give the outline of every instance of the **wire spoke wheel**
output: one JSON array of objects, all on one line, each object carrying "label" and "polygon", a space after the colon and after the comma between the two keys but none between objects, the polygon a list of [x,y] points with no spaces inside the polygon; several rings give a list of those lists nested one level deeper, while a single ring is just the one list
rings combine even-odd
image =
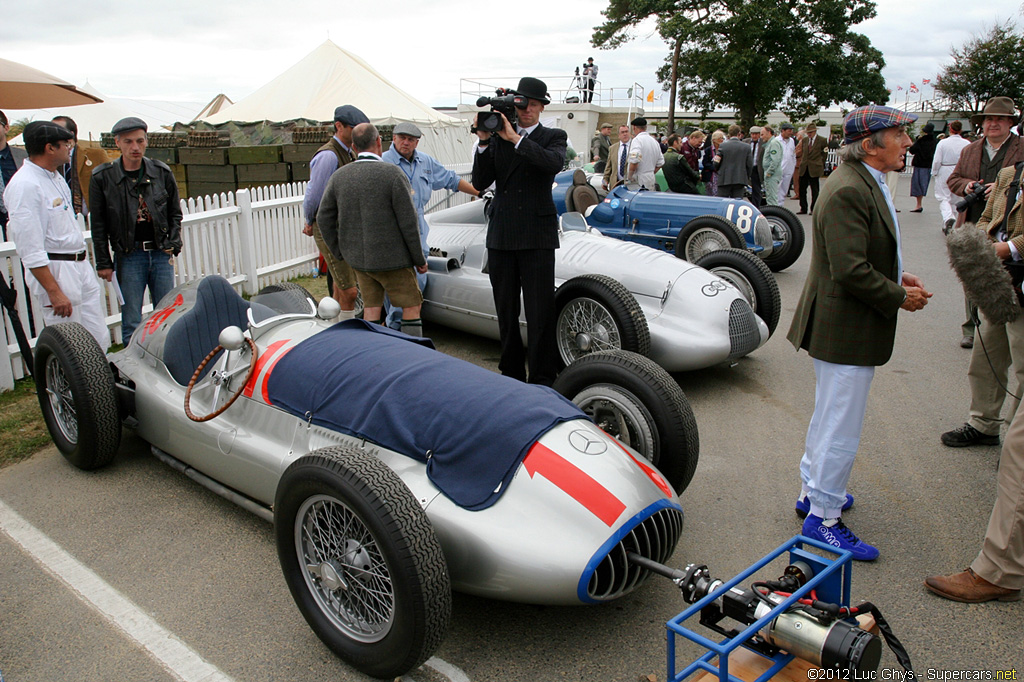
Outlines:
[{"label": "wire spoke wheel", "polygon": [[52,355],[47,358],[45,370],[45,391],[51,407],[55,423],[64,437],[70,444],[78,444],[78,419],[71,386],[57,357]]},{"label": "wire spoke wheel", "polygon": [[685,252],[687,256],[686,260],[690,262],[694,262],[701,257],[714,251],[724,249],[733,248],[729,241],[721,231],[710,228],[704,228],[694,232],[686,242]]},{"label": "wire spoke wheel", "polygon": [[567,304],[558,318],[557,334],[560,354],[571,362],[585,354],[596,351],[618,349],[622,347],[622,340],[613,316],[607,308],[597,301],[586,298],[577,298]]},{"label": "wire spoke wheel", "polygon": [[580,409],[591,418],[598,427],[616,439],[634,449],[649,461],[654,463],[659,444],[656,430],[653,426],[653,418],[638,398],[625,389],[607,384],[598,384],[587,388],[576,395],[573,400]]},{"label": "wire spoke wheel", "polygon": [[311,593],[324,614],[334,625],[357,641],[368,643],[377,642],[387,635],[394,623],[395,613],[394,587],[390,573],[379,546],[367,527],[347,505],[331,496],[321,495],[307,499],[300,508],[295,524],[295,544],[300,564],[305,567],[304,578]]}]

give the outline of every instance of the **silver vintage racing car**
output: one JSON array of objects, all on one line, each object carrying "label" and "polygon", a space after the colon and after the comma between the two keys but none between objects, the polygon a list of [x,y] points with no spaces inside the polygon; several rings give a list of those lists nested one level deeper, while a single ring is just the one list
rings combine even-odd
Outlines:
[{"label": "silver vintage racing car", "polygon": [[[589,227],[580,213],[568,213],[561,216],[560,248],[555,251],[557,342],[562,361],[566,364],[597,350],[622,349],[646,355],[670,372],[699,369],[742,357],[763,345],[774,331],[782,309],[775,277],[758,257],[742,249],[718,249],[706,257],[714,259],[714,272],[649,247],[608,237]],[[422,316],[426,320],[495,339],[500,338],[487,268],[485,201],[476,201],[427,215],[430,253]],[[520,323],[525,338],[525,316]]]},{"label": "silver vintage racing car", "polygon": [[[125,349],[106,357],[83,327],[70,322],[44,328],[34,358],[41,407],[53,440],[70,463],[87,470],[107,465],[118,451],[123,423],[133,427],[162,461],[273,523],[282,571],[299,610],[322,641],[352,666],[374,677],[395,678],[425,661],[443,640],[450,617],[452,589],[491,598],[546,604],[592,604],[618,599],[644,582],[649,572],[626,557],[629,553],[664,563],[671,555],[682,533],[683,513],[676,496],[692,478],[698,455],[696,424],[680,388],[653,361],[622,351],[587,356],[558,377],[562,387],[584,410],[555,391],[514,381],[435,351],[428,340],[409,337],[359,320],[330,324],[339,307],[331,298],[316,303],[300,286],[276,285],[245,302],[223,278],[212,276],[176,287],[140,326]],[[656,446],[647,458],[631,446],[642,440]]]}]

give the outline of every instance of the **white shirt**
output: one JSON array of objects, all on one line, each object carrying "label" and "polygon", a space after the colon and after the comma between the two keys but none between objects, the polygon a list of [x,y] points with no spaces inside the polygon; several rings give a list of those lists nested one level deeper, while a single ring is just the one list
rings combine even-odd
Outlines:
[{"label": "white shirt", "polygon": [[629,146],[628,164],[637,164],[636,177],[632,180],[653,191],[656,186],[655,173],[657,169],[664,165],[664,158],[660,146],[645,130],[632,139]]},{"label": "white shirt", "polygon": [[964,147],[968,146],[970,142],[959,135],[952,135],[938,142],[933,159],[932,174],[937,176],[941,167],[949,167],[950,174],[958,161],[961,153]]},{"label": "white shirt", "polygon": [[787,139],[780,136],[780,141],[783,147],[783,155],[781,167],[782,174],[792,173],[795,169],[796,163],[796,142],[793,136]]},{"label": "white shirt", "polygon": [[70,190],[62,175],[48,171],[26,160],[20,170],[14,175],[4,191],[4,200],[10,215],[8,229],[9,233],[26,270],[50,264],[47,253],[76,253],[86,249],[83,233],[74,216]]}]

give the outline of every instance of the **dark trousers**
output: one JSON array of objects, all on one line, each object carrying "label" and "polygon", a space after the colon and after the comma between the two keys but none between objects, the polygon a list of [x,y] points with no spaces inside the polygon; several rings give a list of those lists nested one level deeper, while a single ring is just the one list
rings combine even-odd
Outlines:
[{"label": "dark trousers", "polygon": [[736,198],[743,198],[746,187],[742,184],[719,184],[717,188],[717,197]]},{"label": "dark trousers", "polygon": [[751,172],[750,178],[751,194],[751,203],[758,207],[763,204],[762,195],[763,193],[761,177],[757,166],[755,166]]},{"label": "dark trousers", "polygon": [[808,192],[812,194],[810,208],[813,213],[819,191],[819,178],[811,176],[806,170],[800,177],[799,211],[803,212],[807,212],[808,208],[807,201]]},{"label": "dark trousers", "polygon": [[[498,319],[501,348],[500,374],[523,381],[527,380],[524,364],[529,363],[529,382],[551,386],[558,371],[558,352],[556,342],[556,320],[554,300],[554,249],[508,250],[488,249],[488,270]],[[527,320],[528,342],[525,355],[520,334],[520,290]]]},{"label": "dark trousers", "polygon": [[585,88],[583,94],[583,102],[585,103],[592,102],[594,91],[595,83],[596,83],[595,79],[588,78],[584,77]]}]

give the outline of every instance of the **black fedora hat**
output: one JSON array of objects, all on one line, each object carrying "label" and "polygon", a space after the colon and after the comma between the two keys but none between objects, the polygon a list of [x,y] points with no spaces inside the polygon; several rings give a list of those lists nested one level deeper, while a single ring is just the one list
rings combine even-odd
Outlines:
[{"label": "black fedora hat", "polygon": [[547,106],[550,102],[546,84],[537,78],[525,77],[520,80],[518,87],[511,92],[539,101]]}]

